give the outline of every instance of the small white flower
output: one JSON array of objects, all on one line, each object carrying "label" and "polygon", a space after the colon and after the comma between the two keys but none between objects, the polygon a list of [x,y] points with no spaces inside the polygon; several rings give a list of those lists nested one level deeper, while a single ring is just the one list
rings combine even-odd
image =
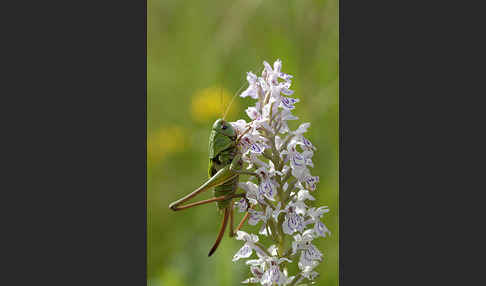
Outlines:
[{"label": "small white flower", "polygon": [[290,110],[286,109],[282,109],[277,117],[277,119],[279,122],[280,126],[279,133],[284,134],[290,131],[288,127],[287,121],[290,120],[296,120],[299,118],[292,114]]},{"label": "small white flower", "polygon": [[295,108],[294,104],[300,101],[298,100],[300,99],[296,99],[288,97],[282,97],[280,103],[280,107],[282,107],[291,110]]},{"label": "small white flower", "polygon": [[246,242],[243,246],[234,256],[232,262],[236,261],[240,259],[241,258],[246,258],[250,257],[254,250],[259,253],[264,253],[259,247],[254,244],[259,241],[258,236],[251,234],[251,235],[241,230],[237,232],[236,239],[239,240],[243,240]]},{"label": "small white flower", "polygon": [[[265,67],[264,71],[266,76],[265,81],[271,84],[278,84],[278,81],[277,81],[280,71],[281,70],[276,70],[274,73],[274,71],[268,62],[264,61],[263,63]],[[280,60],[277,60],[274,64],[275,68],[278,69],[276,68],[280,69],[281,67],[281,63],[279,66],[278,61]]]},{"label": "small white flower", "polygon": [[263,197],[261,197],[258,191],[258,187],[255,183],[249,181],[245,182],[239,182],[238,187],[246,191],[246,198],[249,200],[250,204],[254,205],[258,204],[259,201],[263,202]]},{"label": "small white flower", "polygon": [[305,225],[309,224],[314,223],[314,227],[313,229],[316,235],[319,236],[326,237],[327,234],[331,235],[331,233],[320,219],[324,214],[329,212],[329,210],[327,206],[323,206],[316,209],[317,208],[312,208],[308,209],[307,213],[310,217],[310,220],[306,221]]},{"label": "small white flower", "polygon": [[304,202],[304,201],[295,200],[295,194],[294,192],[294,197],[293,195],[294,200],[290,201],[287,206],[286,209],[287,210],[295,212],[297,214],[302,216],[303,218],[306,214],[307,207]]},{"label": "small white flower", "polygon": [[258,266],[250,266],[250,270],[254,277],[251,277],[241,282],[241,283],[245,284],[252,283],[259,283],[264,273],[264,271],[262,267]]},{"label": "small white flower", "polygon": [[246,112],[249,118],[253,120],[258,119],[262,116],[261,115],[256,107],[248,107],[246,110]]},{"label": "small white flower", "polygon": [[326,234],[328,234],[330,235],[331,233],[327,228],[324,223],[322,223],[319,219],[314,225],[314,230],[317,235],[324,237],[326,237]]},{"label": "small white flower", "polygon": [[284,285],[287,283],[288,279],[285,274],[281,271],[280,270],[279,264],[280,264],[285,261],[290,262],[292,261],[286,258],[268,257],[265,262],[265,266],[266,271],[264,273],[260,281],[261,285],[271,286],[272,285]]},{"label": "small white flower", "polygon": [[[287,96],[293,95],[294,91],[290,90],[290,84],[289,82],[285,82],[283,83],[279,83],[270,86],[270,96],[277,102],[277,106],[281,102],[283,98],[282,93]],[[299,101],[298,99],[289,98],[284,105],[279,107],[290,109],[294,109],[294,107],[290,108],[288,105],[292,105],[293,106],[293,104]],[[288,101],[293,101],[291,100],[297,100],[292,103]],[[285,104],[288,104],[286,107]]]},{"label": "small white flower", "polygon": [[263,268],[264,270],[265,264],[265,256],[259,255],[257,252],[258,259],[251,259],[246,261],[246,264],[252,266],[258,266]]},{"label": "small white flower", "polygon": [[260,177],[261,178],[261,182],[259,186],[259,191],[260,195],[264,195],[266,197],[270,200],[275,201],[275,197],[277,190],[277,186],[275,181],[271,178],[273,174],[266,168],[262,167],[258,169],[257,168],[256,172]]},{"label": "small white flower", "polygon": [[299,125],[298,129],[293,132],[291,132],[295,135],[300,135],[308,131],[306,130],[310,127],[310,123],[306,122],[307,123],[303,123]]},{"label": "small white flower", "polygon": [[284,233],[291,235],[295,232],[302,232],[304,228],[304,220],[302,216],[296,213],[295,207],[291,205],[288,205],[286,213],[282,227]]},{"label": "small white flower", "polygon": [[306,161],[304,156],[296,150],[295,145],[296,147],[296,143],[297,142],[293,141],[288,145],[286,152],[285,150],[280,153],[289,155],[288,156],[288,160],[290,161],[290,165],[292,169],[306,168]]},{"label": "small white flower", "polygon": [[270,179],[265,179],[264,181],[263,179],[259,187],[259,192],[270,200],[273,201],[275,201],[276,190],[275,183]]},{"label": "small white flower", "polygon": [[306,230],[302,235],[298,234],[294,236],[294,241],[292,244],[292,250],[294,255],[297,251],[301,252],[299,263],[304,267],[308,266],[313,264],[313,261],[318,260],[322,260],[322,253],[311,243],[314,238],[312,234],[313,230]]},{"label": "small white flower", "polygon": [[[297,149],[297,145],[302,147],[303,151],[302,153],[299,153],[305,162],[305,165],[313,167],[314,166],[312,160],[313,154],[314,154],[313,150],[315,150],[315,148],[312,144],[311,142],[301,135],[294,137],[289,143],[289,147],[292,147],[292,151],[294,152],[298,152]],[[284,154],[290,151],[288,150],[283,152],[285,153]]]},{"label": "small white flower", "polygon": [[[319,181],[319,177],[317,176],[312,176],[307,168],[305,166],[303,167],[297,168],[293,168],[292,171],[292,175],[296,178],[297,178],[299,182],[298,186],[302,188],[307,188],[312,191],[316,189],[317,184]],[[305,187],[301,184],[304,183]]]},{"label": "small white flower", "polygon": [[[287,150],[283,150],[280,154],[288,155],[288,159],[290,162],[290,164],[293,169],[304,168],[307,166],[313,167],[312,157],[313,155],[313,151],[305,146],[304,142],[302,140],[303,136],[299,136],[299,137],[292,139],[287,146]],[[303,146],[304,150],[302,153],[297,150],[297,145]]]},{"label": "small white flower", "polygon": [[[245,125],[245,127],[237,127],[237,134],[243,134],[240,139],[238,143],[239,148],[241,153],[245,154],[248,150],[253,153],[260,154],[269,146],[265,143],[265,139],[260,136],[257,131],[256,133],[254,129],[251,122],[249,125]],[[237,126],[235,123],[233,126]]]},{"label": "small white flower", "polygon": [[318,275],[318,273],[317,272],[313,270],[319,263],[317,261],[313,261],[310,265],[303,265],[299,262],[298,266],[302,271],[301,273],[303,277],[308,279],[309,280],[314,280]]},{"label": "small white flower", "polygon": [[305,190],[299,190],[298,194],[297,192],[298,200],[301,201],[310,200],[314,201],[316,199],[311,195],[310,195],[309,191]]},{"label": "small white flower", "polygon": [[244,91],[240,94],[240,97],[244,97],[242,98],[249,96],[254,99],[258,99],[258,95],[260,86],[258,80],[257,76],[251,72],[248,72],[247,75],[247,80],[249,84],[249,87]]},{"label": "small white flower", "polygon": [[317,220],[321,217],[324,216],[322,215],[329,212],[329,208],[326,206],[322,206],[318,208],[313,208],[309,209],[308,214],[313,220]]},{"label": "small white flower", "polygon": [[302,234],[298,234],[294,235],[294,240],[292,243],[292,254],[298,253],[297,252],[298,250],[305,249],[308,244],[310,244],[314,238],[312,235],[312,230],[307,230],[301,235]]},{"label": "small white flower", "polygon": [[274,63],[274,65],[273,70],[269,63],[265,61],[263,62],[265,67],[264,73],[267,77],[267,82],[274,85],[278,84],[278,78],[284,79],[285,81],[290,83],[290,79],[293,77],[289,75],[281,72],[282,63],[280,59],[277,59]]},{"label": "small white flower", "polygon": [[310,141],[303,136],[300,137],[303,139],[301,139],[304,144],[304,145],[307,151],[308,150],[314,150],[318,149],[314,146],[313,145]]},{"label": "small white flower", "polygon": [[252,249],[250,245],[247,242],[246,245],[245,243],[241,249],[235,254],[232,260],[233,262],[238,260],[241,258],[246,258],[250,257],[252,253]]},{"label": "small white flower", "polygon": [[[296,213],[303,215],[305,215],[307,211],[307,205],[305,204],[305,200],[315,200],[315,198],[309,194],[309,191],[305,190],[300,190],[297,194],[297,198],[295,202],[288,203],[295,207]],[[306,225],[305,222],[304,225]]]},{"label": "small white flower", "polygon": [[251,225],[255,225],[260,221],[264,222],[263,223],[260,228],[259,233],[260,234],[267,236],[267,235],[272,234],[267,232],[267,226],[268,220],[272,218],[272,216],[273,212],[271,207],[267,206],[265,213],[261,211],[256,211],[252,209],[247,210],[250,214],[248,223]]},{"label": "small white flower", "polygon": [[230,123],[237,133],[238,134],[242,134],[247,127],[247,124],[245,120],[241,119],[234,122],[230,122]]},{"label": "small white flower", "polygon": [[309,176],[305,176],[303,180],[304,181],[306,186],[311,190],[315,190],[318,182],[319,182],[319,178],[318,176],[314,176],[308,175]]},{"label": "small white flower", "polygon": [[275,284],[279,285],[283,285],[283,284],[285,280],[283,273],[282,273],[277,265],[273,266],[271,266],[263,275],[261,279],[261,285],[268,286],[275,285]]}]

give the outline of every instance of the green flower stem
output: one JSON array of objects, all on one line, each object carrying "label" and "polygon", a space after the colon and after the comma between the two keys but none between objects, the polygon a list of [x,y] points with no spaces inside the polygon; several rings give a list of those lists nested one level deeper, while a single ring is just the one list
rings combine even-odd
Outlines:
[{"label": "green flower stem", "polygon": [[271,220],[270,219],[268,224],[270,228],[272,235],[273,240],[277,242],[278,241],[280,241],[280,234],[273,221]]},{"label": "green flower stem", "polygon": [[[276,227],[273,221],[271,221],[271,227],[273,226],[272,232],[276,232],[278,235],[278,241],[274,241],[278,244],[278,253],[279,257],[282,257],[282,254],[286,253],[288,250],[286,249],[287,245],[287,237],[283,231],[282,224],[284,219],[284,215],[280,215],[278,219],[278,223]],[[279,153],[276,147],[275,138],[275,134],[271,134],[271,135],[267,133],[267,135],[271,145],[272,155],[268,154],[275,167],[276,171],[282,172],[283,167],[283,163],[280,158]],[[278,186],[277,190],[278,200],[281,204],[283,206],[285,202],[285,194],[282,188],[283,184],[281,176],[276,176],[276,179]]]}]

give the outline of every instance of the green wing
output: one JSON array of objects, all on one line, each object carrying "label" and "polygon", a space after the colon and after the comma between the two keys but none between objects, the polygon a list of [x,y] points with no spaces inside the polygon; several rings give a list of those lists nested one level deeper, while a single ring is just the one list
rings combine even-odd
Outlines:
[{"label": "green wing", "polygon": [[216,157],[224,150],[228,148],[234,144],[234,141],[233,141],[228,137],[213,130],[210,135],[209,142],[209,159],[212,159]]}]

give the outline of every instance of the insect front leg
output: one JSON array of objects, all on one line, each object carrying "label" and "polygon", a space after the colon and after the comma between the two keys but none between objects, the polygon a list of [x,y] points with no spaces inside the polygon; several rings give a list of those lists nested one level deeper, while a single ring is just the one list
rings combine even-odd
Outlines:
[{"label": "insect front leg", "polygon": [[247,211],[245,215],[242,219],[235,232],[239,231],[243,225],[249,217],[250,213],[248,212]]},{"label": "insect front leg", "polygon": [[254,176],[257,178],[259,185],[261,180],[261,179],[259,175],[257,173],[249,171],[243,170],[242,171],[242,166],[243,166],[241,158],[242,156],[241,154],[237,154],[233,159],[230,165],[230,170],[235,173],[239,175],[249,175]]},{"label": "insect front leg", "polygon": [[233,232],[232,230],[232,235],[230,236],[234,236],[234,234],[240,230],[243,225],[249,217],[250,213],[247,211],[242,219],[239,224]]}]

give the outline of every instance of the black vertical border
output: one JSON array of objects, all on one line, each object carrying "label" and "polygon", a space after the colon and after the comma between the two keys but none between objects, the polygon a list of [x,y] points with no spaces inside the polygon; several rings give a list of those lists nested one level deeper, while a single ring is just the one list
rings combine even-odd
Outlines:
[{"label": "black vertical border", "polygon": [[[484,114],[484,104],[474,102],[483,89],[484,82],[476,79],[482,75],[484,44],[479,44],[483,18],[479,14],[482,10],[467,4],[426,1],[412,2],[370,1],[353,2],[341,0],[339,5],[340,25],[340,80],[339,91],[340,157],[339,201],[340,242],[339,247],[340,285],[370,284],[375,285],[462,285],[481,284],[484,279],[477,267],[483,264],[468,256],[474,255],[484,242],[472,243],[479,235],[470,233],[484,223],[477,220],[477,212],[485,208],[473,206],[484,201],[473,197],[484,189],[484,176],[474,176],[485,168],[474,164],[484,147],[484,141],[474,137],[484,129],[484,120],[480,123],[475,116]],[[478,142],[481,147],[473,149]]]},{"label": "black vertical border", "polygon": [[3,193],[15,197],[1,200],[8,223],[2,225],[2,257],[9,268],[1,274],[0,285],[146,285],[146,134],[147,94],[146,83],[147,41],[147,0],[138,1],[84,1],[72,3],[46,1],[34,3],[11,3],[19,7],[4,7],[8,30],[1,39],[6,50],[3,54],[2,67],[6,76],[2,86],[2,93],[10,102],[2,104],[7,128],[2,128],[2,142],[9,144],[2,159],[7,169],[1,179]]}]

